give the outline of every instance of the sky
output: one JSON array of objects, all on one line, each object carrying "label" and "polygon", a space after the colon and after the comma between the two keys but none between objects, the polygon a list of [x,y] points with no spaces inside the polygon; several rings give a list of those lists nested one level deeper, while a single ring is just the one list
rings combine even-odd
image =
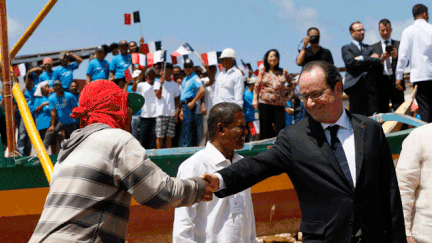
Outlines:
[{"label": "sky", "polygon": [[[309,0],[256,0],[238,1],[228,0],[210,1],[181,0],[177,1],[159,0],[155,1],[127,0],[59,0],[16,56],[64,50],[84,48],[117,42],[123,39],[138,41],[141,35],[140,24],[124,25],[124,14],[140,11],[142,29],[145,42],[162,41],[162,47],[170,53],[186,42],[199,53],[222,50],[229,47],[236,51],[237,59],[251,64],[256,70],[258,60],[262,60],[266,51],[274,48],[280,51],[280,66],[292,73],[298,73],[300,69],[295,62],[298,52],[297,46],[306,35],[308,27],[318,27],[321,34],[320,46],[331,50],[336,67],[344,67],[341,55],[342,46],[350,43],[352,39],[348,29],[352,22],[361,21],[366,31],[364,43],[371,44],[379,42],[378,22],[385,17],[391,21],[393,29],[392,38],[400,41],[402,30],[413,23],[412,8],[416,3],[422,3],[431,8],[432,4],[408,0],[400,1],[344,0],[325,1]],[[47,3],[45,0],[6,0],[8,20],[9,49],[11,49]],[[85,79],[88,61],[84,61],[74,73],[74,78]],[[191,54],[192,59],[197,65],[199,59]],[[111,60],[112,56],[108,54],[107,61]]]}]

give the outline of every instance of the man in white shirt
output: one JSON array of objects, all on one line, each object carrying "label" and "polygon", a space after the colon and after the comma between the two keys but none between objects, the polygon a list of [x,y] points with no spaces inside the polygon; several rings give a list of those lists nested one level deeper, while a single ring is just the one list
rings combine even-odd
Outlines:
[{"label": "man in white shirt", "polygon": [[173,73],[173,67],[171,63],[166,63],[165,68],[163,72],[164,76],[160,80],[160,89],[156,91],[157,100],[156,103],[156,112],[158,116],[156,118],[156,149],[164,148],[164,141],[167,149],[172,147],[172,141],[175,135],[175,127],[176,125],[175,120],[178,115],[180,110],[180,97],[181,91],[178,83],[172,80],[171,77]]},{"label": "man in white shirt", "polygon": [[[232,196],[222,199],[213,197],[213,200],[207,203],[197,203],[192,206],[180,208],[175,210],[175,214],[173,234],[173,243],[186,242],[200,242],[198,243],[222,242],[226,243],[233,242],[257,242],[256,238],[255,221],[250,189],[246,189]],[[200,175],[205,172],[214,172],[235,163],[242,158],[233,150],[243,148],[247,132],[245,118],[241,107],[233,103],[224,102],[216,105],[211,109],[208,121],[208,128],[210,136],[210,141],[204,149],[197,153],[181,164],[177,174],[177,178],[189,177],[191,175]]]},{"label": "man in white shirt", "polygon": [[399,51],[399,58],[396,70],[396,88],[402,91],[403,72],[409,61],[410,69],[410,81],[418,86],[416,98],[419,108],[419,112],[422,120],[429,123],[432,122],[432,25],[428,23],[429,19],[428,11],[427,7],[421,4],[418,4],[413,7],[414,24],[408,27],[403,31]]},{"label": "man in white shirt", "polygon": [[161,86],[160,83],[155,81],[156,75],[154,68],[150,68],[145,71],[146,82],[134,83],[132,87],[132,91],[141,94],[145,99],[145,103],[141,110],[140,125],[140,129],[139,140],[145,149],[151,149],[155,148],[155,130],[157,113],[156,106],[157,108],[157,103],[156,91],[160,89]]},{"label": "man in white shirt", "polygon": [[220,57],[221,63],[223,67],[222,71],[218,75],[215,83],[215,87],[213,103],[216,104],[223,102],[232,102],[237,104],[241,107],[243,107],[243,103],[244,85],[242,72],[234,65],[234,61],[236,57],[235,51],[230,48],[225,48]]}]

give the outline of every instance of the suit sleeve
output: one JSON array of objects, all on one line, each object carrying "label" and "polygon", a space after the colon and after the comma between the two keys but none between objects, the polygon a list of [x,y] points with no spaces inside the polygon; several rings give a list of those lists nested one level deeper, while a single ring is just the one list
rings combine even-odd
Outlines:
[{"label": "suit sleeve", "polygon": [[373,58],[369,56],[363,56],[363,61],[355,60],[355,57],[352,51],[353,50],[349,48],[349,45],[346,46],[342,47],[342,57],[346,66],[346,68],[351,69],[357,69],[362,68],[367,69],[370,65],[379,67],[377,66],[381,65],[381,60],[377,58]]},{"label": "suit sleeve", "polygon": [[414,131],[405,139],[402,145],[402,149],[401,153],[396,169],[401,196],[402,200],[405,223],[406,231],[406,236],[411,236],[413,220],[415,200],[415,195],[420,182],[420,172],[423,155],[423,150],[422,145],[418,137],[416,132]]},{"label": "suit sleeve", "polygon": [[387,213],[383,213],[386,215],[386,222],[385,229],[387,236],[388,242],[398,243],[402,242],[406,242],[406,238],[401,198],[396,175],[394,164],[391,155],[390,148],[384,133],[381,127],[379,126],[381,146],[381,156],[382,166],[381,177],[383,181],[382,185],[382,189],[383,194],[386,194],[383,200],[382,210]]},{"label": "suit sleeve", "polygon": [[369,56],[375,53],[379,54],[378,53],[372,46],[368,46],[368,54],[370,55],[364,56],[363,55],[364,60],[362,61],[369,65],[377,68],[382,67],[382,63],[380,58],[376,58]]},{"label": "suit sleeve", "polygon": [[269,177],[281,174],[282,173],[287,170],[287,166],[291,163],[291,151],[288,139],[288,135],[286,129],[285,129],[280,132],[274,145],[268,150],[253,157],[245,158],[230,166],[217,172],[221,175],[225,184],[225,188],[215,193],[216,196],[221,197],[229,196],[244,190]]}]

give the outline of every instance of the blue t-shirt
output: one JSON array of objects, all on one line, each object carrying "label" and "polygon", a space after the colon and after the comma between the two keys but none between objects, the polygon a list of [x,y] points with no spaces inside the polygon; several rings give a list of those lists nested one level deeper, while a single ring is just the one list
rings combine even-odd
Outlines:
[{"label": "blue t-shirt", "polygon": [[[288,126],[292,125],[293,121],[293,117],[292,115],[287,113],[286,111],[285,114],[286,126]],[[286,106],[287,107],[292,108],[292,103],[291,101],[287,101]]]},{"label": "blue t-shirt", "polygon": [[64,96],[58,97],[56,93],[53,93],[49,98],[49,109],[56,109],[57,113],[57,117],[58,121],[64,124],[69,124],[76,123],[76,120],[72,119],[70,116],[72,112],[72,109],[78,106],[78,103],[75,97],[72,93],[65,91],[63,95]]},{"label": "blue t-shirt", "polygon": [[25,89],[24,96],[27,103],[29,107],[29,108],[32,112],[33,115],[33,111],[32,111],[34,103],[34,94],[36,90],[36,85],[35,87],[34,85],[32,90],[29,90]]},{"label": "blue t-shirt", "polygon": [[34,71],[32,74],[31,72],[31,74],[33,78],[33,84],[35,87],[40,83],[40,79],[36,74]]},{"label": "blue t-shirt", "polygon": [[180,96],[180,100],[183,102],[187,100],[185,99],[193,98],[197,95],[199,87],[203,86],[203,85],[201,81],[194,71],[190,76],[186,76],[183,80],[181,86],[182,84],[182,92]]},{"label": "blue t-shirt", "polygon": [[67,66],[66,67],[60,66],[55,69],[53,73],[53,80],[60,80],[62,84],[62,86],[64,90],[68,90],[69,88],[69,86],[73,79],[73,70],[79,69],[78,68],[78,63],[74,62]]},{"label": "blue t-shirt", "polygon": [[253,93],[246,88],[244,92],[244,97],[243,108],[246,122],[253,122],[255,119],[255,110],[252,105],[253,97]]},{"label": "blue t-shirt", "polygon": [[45,70],[39,77],[39,82],[48,81],[48,82],[51,88],[53,85],[54,80],[53,78],[53,74],[54,72],[47,73]]},{"label": "blue t-shirt", "polygon": [[91,81],[102,79],[108,79],[109,77],[109,63],[105,60],[100,61],[96,58],[92,60],[89,63],[87,71],[87,74],[91,75]]},{"label": "blue t-shirt", "polygon": [[[40,112],[36,114],[36,126],[37,130],[41,130],[46,129],[51,126],[51,110],[48,105],[44,105]],[[32,112],[39,106],[43,104],[45,102],[49,102],[49,100],[47,97],[43,96],[39,97],[35,97],[34,104],[34,108]]]},{"label": "blue t-shirt", "polygon": [[126,55],[124,56],[120,54],[117,54],[112,60],[110,66],[110,71],[114,71],[115,73],[115,78],[123,78],[124,76],[124,72],[129,66],[132,62],[132,58],[131,55]]}]

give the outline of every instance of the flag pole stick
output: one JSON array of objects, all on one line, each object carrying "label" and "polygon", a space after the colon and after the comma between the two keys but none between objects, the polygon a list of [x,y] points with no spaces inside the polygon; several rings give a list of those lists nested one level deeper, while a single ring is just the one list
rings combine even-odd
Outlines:
[{"label": "flag pole stick", "polygon": [[201,61],[202,62],[204,62],[200,55],[194,50],[194,52],[196,55]]},{"label": "flag pole stick", "polygon": [[140,24],[141,37],[143,37],[143,34],[141,21],[139,22]]}]

